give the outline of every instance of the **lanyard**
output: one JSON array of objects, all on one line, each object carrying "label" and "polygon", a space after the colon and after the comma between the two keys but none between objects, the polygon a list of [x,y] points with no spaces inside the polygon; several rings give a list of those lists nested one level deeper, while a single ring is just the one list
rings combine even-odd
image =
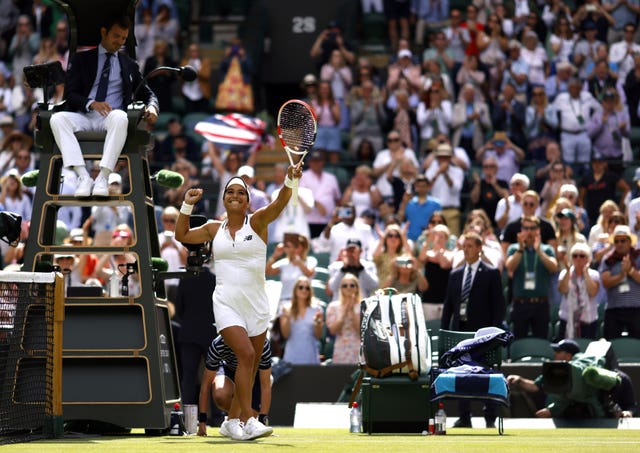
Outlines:
[{"label": "lanyard", "polygon": [[[529,249],[525,249],[523,255],[525,275],[529,272],[528,253]],[[534,251],[533,269],[532,272],[536,272],[538,261],[538,257],[536,252]]]}]

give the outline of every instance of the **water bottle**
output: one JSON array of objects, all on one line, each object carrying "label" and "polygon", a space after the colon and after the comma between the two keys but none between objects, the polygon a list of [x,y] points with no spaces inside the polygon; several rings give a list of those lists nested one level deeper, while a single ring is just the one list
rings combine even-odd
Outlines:
[{"label": "water bottle", "polygon": [[362,414],[357,402],[353,402],[350,413],[350,433],[358,433],[362,432]]},{"label": "water bottle", "polygon": [[441,401],[438,405],[438,409],[435,414],[435,435],[446,435],[446,414],[444,410],[444,406]]},{"label": "water bottle", "polygon": [[171,412],[170,417],[170,428],[169,435],[174,436],[181,436],[185,434],[184,423],[183,412],[180,407],[180,403],[175,403],[174,408]]},{"label": "water bottle", "polygon": [[109,279],[109,285],[108,283],[109,290],[108,292],[110,297],[119,297],[120,295],[120,279],[118,278],[117,271],[113,271]]}]

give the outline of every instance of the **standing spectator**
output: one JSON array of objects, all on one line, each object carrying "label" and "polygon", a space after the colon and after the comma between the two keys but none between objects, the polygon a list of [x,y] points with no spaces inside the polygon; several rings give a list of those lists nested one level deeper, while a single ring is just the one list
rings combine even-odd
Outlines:
[{"label": "standing spectator", "polygon": [[495,125],[501,125],[509,140],[519,147],[524,148],[527,144],[525,137],[526,105],[515,98],[516,91],[513,84],[508,83],[503,85],[502,91],[492,110],[492,123]]},{"label": "standing spectator", "polygon": [[357,277],[351,274],[345,274],[341,279],[339,284],[340,288],[336,299],[327,306],[326,315],[326,323],[330,334],[335,336],[335,340],[333,354],[333,363],[338,364],[347,364],[354,365],[359,362],[360,336],[360,302],[362,299],[362,295]]},{"label": "standing spectator", "polygon": [[172,17],[171,9],[169,5],[163,3],[158,5],[155,17],[156,38],[164,40],[168,44],[171,58],[176,60],[178,57],[177,38],[179,33],[180,25],[178,21],[175,17]]},{"label": "standing spectator", "polygon": [[313,208],[307,215],[312,238],[318,237],[332,218],[334,213],[335,207],[341,198],[341,194],[337,179],[334,175],[324,170],[324,157],[321,151],[315,150],[310,153],[307,160],[308,164],[308,169],[304,171],[300,181],[300,187],[308,188],[314,192],[314,204]]},{"label": "standing spectator", "polygon": [[330,81],[334,97],[340,101],[345,101],[353,83],[353,75],[350,67],[347,65],[343,55],[338,49],[334,49],[331,54],[330,60],[322,66],[320,73],[320,79],[323,80]]},{"label": "standing spectator", "polygon": [[487,103],[478,99],[476,88],[471,84],[465,84],[462,89],[459,101],[454,105],[451,125],[453,132],[452,145],[455,147],[459,146],[465,149],[470,159],[475,159],[475,150],[483,145],[486,132],[490,130],[492,126],[489,110]]},{"label": "standing spectator", "polygon": [[582,83],[580,79],[573,77],[569,82],[567,93],[558,94],[553,103],[553,107],[558,113],[561,146],[563,161],[573,167],[577,177],[581,177],[586,172],[586,168],[591,156],[591,141],[587,132],[587,125],[593,113],[603,109],[595,98],[587,91],[582,91]]},{"label": "standing spectator", "polygon": [[603,335],[608,340],[620,337],[626,328],[630,338],[640,338],[640,251],[636,248],[637,236],[633,234],[627,225],[618,225],[613,232],[612,238],[614,245],[614,250],[604,258],[599,269],[604,287],[607,291],[607,304],[604,315]]},{"label": "standing spectator", "polygon": [[382,288],[395,288],[400,294],[421,294],[428,289],[428,281],[422,273],[415,257],[409,253],[395,258],[392,262],[391,272],[389,276],[386,280],[380,280]]},{"label": "standing spectator", "polygon": [[513,332],[516,339],[528,336],[530,327],[532,336],[543,338],[548,338],[550,311],[549,301],[547,296],[551,274],[557,271],[558,267],[554,252],[553,246],[542,243],[540,232],[540,222],[538,217],[532,216],[523,216],[521,224],[521,230],[517,235],[517,242],[510,244],[507,251],[506,268],[513,277],[513,294],[510,318],[513,323]]},{"label": "standing spectator", "polygon": [[522,57],[521,52],[522,46],[519,41],[513,39],[509,42],[508,49],[508,57],[504,65],[504,70],[502,76],[502,86],[503,86],[510,82],[515,88],[516,94],[516,98],[522,102],[526,102],[526,97],[529,86],[529,66],[526,60]]},{"label": "standing spectator", "polygon": [[[162,111],[167,112],[173,111],[173,105],[171,98],[173,95],[173,85],[176,79],[172,73],[166,74],[162,72],[149,78],[149,86],[158,98],[158,103]],[[158,38],[153,45],[153,54],[144,62],[144,77],[148,76],[151,71],[162,66],[168,66],[173,67],[178,64],[171,56],[169,49],[169,44],[163,38]]]},{"label": "standing spectator", "polygon": [[[426,176],[420,174],[415,180],[413,187],[415,194],[411,193],[406,193],[398,211],[398,215],[401,220],[408,222],[407,238],[413,241],[416,241],[424,229],[428,226],[430,218],[434,212],[442,210],[442,205],[440,201],[429,194],[434,183]],[[439,170],[438,161],[433,162]]]},{"label": "standing spectator", "polygon": [[638,109],[640,98],[640,54],[638,54],[633,56],[634,65],[632,70],[628,73],[623,85],[632,127],[640,126],[640,119],[638,113]]},{"label": "standing spectator", "polygon": [[495,220],[495,214],[497,206],[500,200],[509,196],[508,181],[497,178],[498,162],[494,156],[486,156],[482,162],[482,177],[477,172],[473,172],[473,184],[470,194],[470,198],[472,205],[475,209],[483,209],[491,221],[491,225],[495,231],[497,227]]},{"label": "standing spectator", "polygon": [[498,93],[502,71],[508,45],[508,38],[502,28],[500,19],[497,14],[493,13],[488,16],[485,28],[478,36],[478,46],[481,53],[479,59],[486,68],[489,76],[489,95],[491,99],[495,99]]},{"label": "standing spectator", "polygon": [[[351,101],[350,108],[351,136],[351,152],[357,154],[357,150],[363,141],[368,140],[371,144],[375,153],[382,149],[384,141],[382,126],[387,123],[387,114],[383,105],[383,101],[380,95],[380,91],[376,89],[372,81],[365,79],[358,88],[357,86],[358,97]],[[362,160],[362,157],[356,156],[356,160]]]},{"label": "standing spectator", "polygon": [[314,276],[317,263],[317,258],[308,255],[309,247],[308,239],[304,236],[293,233],[289,233],[283,238],[283,242],[279,243],[274,250],[273,254],[269,257],[266,263],[265,274],[268,276],[278,276],[282,286],[279,305],[289,301],[295,292],[296,281],[301,277],[310,278]]},{"label": "standing spectator", "polygon": [[524,45],[521,49],[521,57],[529,67],[528,78],[529,84],[533,84],[540,85],[544,84],[546,77],[549,72],[549,65],[547,61],[547,54],[544,48],[539,43],[539,38],[535,31],[530,30],[525,33],[523,39]]},{"label": "standing spectator", "polygon": [[630,202],[627,204],[629,225],[636,235],[640,232],[640,166],[635,171],[633,179],[633,188],[630,194]]},{"label": "standing spectator", "polygon": [[456,82],[458,86],[463,86],[466,84],[471,84],[476,88],[477,92],[481,94],[483,98],[486,98],[488,94],[487,86],[486,73],[479,68],[479,63],[477,55],[465,55],[461,67],[456,75]]},{"label": "standing spectator", "polygon": [[470,31],[466,27],[462,27],[462,14],[459,8],[452,8],[450,14],[450,25],[443,30],[445,34],[452,57],[455,62],[452,72],[452,74],[456,74],[463,61],[465,54],[465,50],[467,46],[471,41]]},{"label": "standing spectator", "polygon": [[617,191],[621,194],[619,207],[624,211],[624,198],[630,189],[627,183],[620,175],[609,170],[607,166],[607,162],[604,157],[594,154],[591,163],[591,171],[586,174],[580,182],[579,189],[579,204],[586,209],[589,217],[589,223],[594,224],[597,219],[600,207],[606,200],[615,200]]},{"label": "standing spectator", "polygon": [[31,221],[32,205],[31,199],[23,188],[21,179],[16,170],[12,170],[8,173],[0,178],[0,205],[3,209],[20,215],[24,221]]},{"label": "standing spectator", "polygon": [[590,268],[591,260],[591,250],[587,243],[580,242],[575,244],[569,249],[568,258],[569,265],[559,273],[558,289],[562,296],[558,315],[560,319],[558,330],[557,339],[574,338],[587,338],[596,339],[598,323],[597,295],[602,282],[598,271]]},{"label": "standing spectator", "polygon": [[417,19],[415,27],[415,44],[420,47],[423,47],[425,35],[428,29],[439,28],[446,24],[449,18],[450,0],[445,0],[434,2],[427,0],[415,0],[411,2],[411,11]]},{"label": "standing spectator", "polygon": [[373,252],[373,261],[376,266],[377,275],[380,282],[386,282],[390,275],[394,260],[399,256],[407,253],[411,253],[411,249],[404,230],[399,225],[391,224],[386,227],[383,234],[379,239],[376,247]]},{"label": "standing spectator", "polygon": [[[211,66],[209,58],[202,56],[200,48],[197,43],[191,43],[188,48],[186,57],[182,60],[181,65],[188,65],[193,67],[197,74],[196,80],[188,82],[183,80],[182,88],[182,92],[185,102],[186,112],[198,112],[211,113],[210,103],[211,93]],[[223,65],[226,60],[221,61],[221,73]],[[244,56],[243,51],[240,47],[239,53]]]},{"label": "standing spectator", "polygon": [[[289,203],[283,210],[279,217],[270,225],[269,236],[271,242],[282,242],[286,233],[297,233],[307,238],[311,237],[311,233],[307,216],[312,210],[315,205],[314,191],[306,187],[298,187],[298,205],[294,207],[293,203]],[[277,186],[269,195],[269,186],[266,192],[272,199],[276,199],[283,186],[286,175],[286,164],[275,172],[282,172],[280,179],[276,178]]]},{"label": "standing spectator", "polygon": [[[163,209],[161,216],[161,222],[163,231],[159,233],[158,238],[160,245],[160,255],[167,263],[169,272],[177,272],[187,264],[187,259],[188,251],[186,247],[175,239],[175,226],[179,213],[178,209],[173,206],[168,206]],[[164,284],[168,300],[175,302],[180,279],[177,278],[173,279],[165,279]]]},{"label": "standing spectator", "polygon": [[[393,96],[396,105],[391,114],[391,127],[398,132],[401,138],[402,142],[412,149],[417,149],[418,133],[418,125],[416,119],[415,109],[411,105],[409,92],[405,89],[400,88],[394,91]],[[390,96],[389,100],[393,99]]]},{"label": "standing spectator", "polygon": [[479,51],[477,43],[479,33],[484,30],[484,25],[478,21],[478,8],[475,4],[471,3],[466,6],[466,20],[461,25],[462,28],[466,28],[469,32],[470,40],[466,47],[465,52],[466,55],[473,55],[477,57],[479,56]]},{"label": "standing spectator", "polygon": [[450,233],[448,227],[443,224],[437,224],[431,221],[426,232],[426,237],[421,247],[418,256],[419,261],[424,265],[424,274],[429,283],[427,290],[423,292],[422,297],[423,302],[422,306],[424,314],[426,320],[438,320],[442,317],[447,285],[452,267],[454,253],[446,248],[450,237]]},{"label": "standing spectator", "polygon": [[[560,161],[557,161],[552,164],[544,185],[540,191],[541,205],[541,215],[546,218],[552,218],[551,209],[555,204],[557,199],[561,196],[560,189],[566,185],[573,185],[574,181],[567,176],[566,166]],[[573,203],[575,203],[577,197],[574,197]],[[577,187],[576,189],[576,196],[577,194]]]},{"label": "standing spectator", "polygon": [[384,174],[391,168],[393,168],[393,176],[400,177],[400,165],[405,157],[409,159],[417,169],[419,166],[415,151],[402,142],[399,131],[395,130],[391,130],[386,136],[387,148],[378,152],[373,163],[373,176],[378,178],[376,184],[383,197],[393,196],[393,190],[388,181],[388,176]]},{"label": "standing spectator", "polygon": [[340,103],[334,98],[330,81],[320,81],[318,88],[318,98],[312,100],[311,105],[316,113],[318,120],[317,134],[314,149],[321,150],[326,152],[330,163],[335,163],[339,161],[342,148],[341,135],[339,127],[341,119],[341,110]]},{"label": "standing spectator", "polygon": [[55,45],[57,53],[57,59],[61,62],[62,68],[66,71],[68,66],[69,52],[69,28],[67,20],[64,18],[60,18],[56,24],[55,36],[54,37]]},{"label": "standing spectator", "polygon": [[[633,23],[626,23],[624,26],[624,33],[622,39],[618,41],[609,41],[611,43],[609,54],[609,62],[617,65],[618,69],[618,80],[625,81],[627,76],[634,68],[634,56],[640,54],[640,45],[634,41],[637,28]],[[619,9],[623,9],[624,5],[620,5]],[[640,11],[640,1],[637,7]],[[635,12],[634,17],[635,20]]]},{"label": "standing spectator", "polygon": [[135,24],[134,29],[137,43],[136,48],[136,58],[144,72],[144,66],[147,58],[152,56],[156,38],[156,29],[151,10],[152,9],[146,8],[141,11],[140,17],[140,21]]},{"label": "standing spectator", "polygon": [[591,66],[594,62],[594,57],[596,54],[597,48],[604,43],[597,39],[598,32],[596,23],[590,20],[587,20],[582,24],[582,28],[584,37],[576,43],[573,53],[573,63],[578,69],[578,76],[582,79],[586,79],[588,75],[587,68]]},{"label": "standing spectator", "polygon": [[443,215],[452,234],[456,235],[460,234],[461,196],[462,187],[465,176],[464,171],[451,163],[453,155],[451,145],[444,143],[439,145],[436,151],[436,159],[427,170],[425,174],[431,185],[431,195],[441,202]]},{"label": "standing spectator", "polygon": [[538,231],[543,243],[552,245],[555,251],[557,242],[555,229],[551,223],[540,216],[540,198],[537,192],[532,190],[528,190],[521,195],[521,216],[506,225],[501,235],[500,239],[505,255],[509,245],[518,242],[518,236],[522,229],[522,220],[527,217],[538,217]]},{"label": "standing spectator", "polygon": [[476,161],[481,161],[486,157],[490,156],[495,158],[498,163],[498,168],[497,177],[502,180],[507,181],[511,179],[519,170],[520,164],[525,158],[525,153],[521,148],[511,141],[510,137],[503,131],[496,131],[490,140],[477,150],[476,155]]},{"label": "standing spectator", "polygon": [[558,94],[567,92],[569,83],[575,70],[574,66],[568,61],[561,61],[556,64],[556,73],[547,77],[544,86],[546,94],[550,102],[553,102]]},{"label": "standing spectator", "polygon": [[351,179],[350,184],[345,190],[342,199],[342,204],[350,203],[355,207],[356,217],[360,217],[366,210],[376,209],[382,200],[382,196],[377,188],[373,183],[372,176],[372,168],[366,165],[359,165],[355,170],[353,177]]},{"label": "standing spectator", "polygon": [[442,88],[431,86],[428,90],[424,90],[421,101],[417,108],[416,117],[417,123],[420,129],[420,156],[425,156],[427,149],[428,140],[441,134],[449,136],[452,116],[452,105],[445,95],[446,91]]},{"label": "standing spectator", "polygon": [[601,156],[607,161],[609,169],[613,172],[618,174],[622,174],[624,169],[623,165],[622,144],[622,139],[629,139],[631,129],[628,111],[621,102],[616,88],[609,88],[604,92],[601,103],[603,109],[594,113],[587,125],[587,131],[593,143],[593,153]]},{"label": "standing spectator", "polygon": [[533,85],[531,92],[531,103],[526,107],[525,116],[524,132],[526,139],[526,146],[527,156],[531,159],[537,161],[544,161],[546,147],[555,137],[555,129],[551,126],[554,124],[553,117],[556,113],[553,107],[549,105],[547,96],[544,85]]},{"label": "standing spectator", "polygon": [[[489,266],[480,259],[483,243],[482,238],[477,234],[470,232],[463,236],[463,247],[465,261],[465,265],[452,271],[448,281],[440,328],[461,331],[475,331],[484,327],[501,327],[505,312],[505,303],[500,272],[496,268]],[[458,405],[460,416],[454,427],[471,427],[471,413],[470,402],[461,400]],[[487,401],[484,408],[484,415],[487,427],[494,427],[497,414],[497,404]]]},{"label": "standing spectator", "polygon": [[322,235],[322,241],[328,244],[330,255],[330,261],[334,261],[338,260],[342,250],[347,244],[350,239],[358,239],[360,242],[360,248],[364,250],[366,256],[370,256],[371,251],[370,249],[373,245],[373,236],[370,227],[356,220],[355,208],[351,202],[346,203],[342,203],[336,208],[331,220],[326,226]]},{"label": "standing spectator", "polygon": [[387,20],[388,30],[388,34],[392,50],[397,51],[399,47],[398,44],[400,39],[409,40],[410,35],[409,28],[409,20],[411,16],[410,2],[405,0],[385,0],[384,12]]},{"label": "standing spectator", "polygon": [[604,11],[610,14],[614,21],[608,28],[607,33],[607,42],[611,44],[622,39],[627,39],[627,30],[628,26],[634,29],[632,33],[635,33],[635,28],[637,24],[637,15],[640,11],[640,2],[637,0],[627,0],[623,1],[611,0],[602,0],[601,6]]},{"label": "standing spectator", "polygon": [[494,219],[499,230],[503,230],[507,224],[516,221],[522,214],[522,210],[521,199],[524,192],[529,188],[530,182],[529,178],[525,174],[517,173],[509,180],[509,185],[510,195],[501,199],[498,203],[496,209]]},{"label": "standing spectator", "polygon": [[328,23],[326,28],[319,33],[310,50],[310,56],[316,64],[317,73],[323,64],[327,63],[330,59],[331,54],[334,49],[339,49],[348,65],[353,65],[356,60],[351,44],[346,40],[342,32],[342,28],[337,21],[333,20]]},{"label": "standing spectator", "polygon": [[313,296],[310,279],[305,276],[301,276],[296,279],[292,292],[289,296],[291,303],[284,307],[279,317],[281,330],[286,341],[286,345],[283,360],[291,364],[320,365],[319,340],[322,335],[324,322],[322,309],[319,305],[319,301]]},{"label": "standing spectator", "polygon": [[8,56],[12,63],[12,72],[14,83],[18,86],[22,86],[23,76],[23,68],[31,64],[38,51],[40,43],[40,38],[38,34],[33,31],[30,16],[23,14],[18,17],[16,32],[12,39],[8,49]]},{"label": "standing spectator", "polygon": [[[557,71],[557,64],[561,62],[569,62],[574,48],[577,41],[577,37],[572,28],[569,17],[565,14],[560,14],[555,17],[555,23],[553,26],[553,30],[549,38],[551,53],[551,62],[556,64]],[[553,7],[563,11],[568,11],[568,6],[564,4],[561,0],[556,0],[552,2]],[[544,6],[546,10],[548,5]]]},{"label": "standing spectator", "polygon": [[[441,30],[442,31],[436,31],[433,40],[432,45],[424,50],[422,57],[423,62],[433,60],[438,64],[441,73],[446,74],[453,70],[456,63],[456,55],[454,50],[450,44],[445,31]],[[447,2],[444,1],[439,3],[443,5]],[[450,23],[453,27],[453,18]],[[465,54],[462,51],[462,56]],[[460,63],[462,60],[461,56]]]}]

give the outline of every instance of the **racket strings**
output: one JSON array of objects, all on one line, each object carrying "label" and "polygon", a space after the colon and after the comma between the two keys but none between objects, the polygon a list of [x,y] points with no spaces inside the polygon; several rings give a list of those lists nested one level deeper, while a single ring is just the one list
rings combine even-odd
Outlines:
[{"label": "racket strings", "polygon": [[308,151],[314,145],[316,131],[315,122],[311,114],[306,107],[297,103],[291,103],[281,112],[279,124],[280,132],[283,140],[291,151],[301,153]]}]

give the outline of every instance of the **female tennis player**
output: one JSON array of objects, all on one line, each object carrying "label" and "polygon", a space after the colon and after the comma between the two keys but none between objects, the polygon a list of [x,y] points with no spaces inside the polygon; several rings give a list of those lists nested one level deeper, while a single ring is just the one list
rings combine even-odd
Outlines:
[{"label": "female tennis player", "polygon": [[252,390],[270,319],[269,305],[265,288],[265,273],[268,225],[279,216],[291,197],[295,179],[299,179],[302,173],[302,165],[289,166],[283,189],[270,204],[249,215],[249,189],[241,178],[233,177],[225,184],[223,195],[223,202],[227,218],[222,221],[210,221],[196,228],[189,228],[189,217],[194,205],[202,198],[203,190],[195,188],[187,190],[176,225],[175,238],[182,243],[197,244],[213,240],[213,253],[217,282],[213,295],[213,308],[217,330],[237,357],[238,363],[235,378],[236,389],[227,420],[221,425],[221,434],[236,440],[249,440],[270,435],[273,430],[253,417],[251,405]]}]

